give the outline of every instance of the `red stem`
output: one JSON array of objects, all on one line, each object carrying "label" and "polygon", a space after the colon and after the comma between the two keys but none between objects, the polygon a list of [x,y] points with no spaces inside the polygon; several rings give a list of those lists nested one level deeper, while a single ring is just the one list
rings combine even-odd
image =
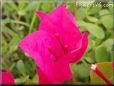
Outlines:
[{"label": "red stem", "polygon": [[108,85],[112,85],[112,82],[105,77],[101,71],[97,68],[96,68],[95,72],[96,72],[98,76],[102,78]]}]

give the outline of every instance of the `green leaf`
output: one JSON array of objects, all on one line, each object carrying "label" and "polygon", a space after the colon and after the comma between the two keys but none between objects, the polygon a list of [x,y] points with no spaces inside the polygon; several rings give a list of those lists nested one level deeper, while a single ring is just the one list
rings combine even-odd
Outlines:
[{"label": "green leaf", "polygon": [[95,42],[95,46],[100,46],[98,45],[103,42],[102,41],[101,39],[96,39]]},{"label": "green leaf", "polygon": [[[29,11],[29,12],[33,11],[36,7],[37,5],[37,1],[34,1],[30,3],[26,6],[25,6],[24,10],[25,12]],[[40,4],[40,1],[39,2]],[[32,7],[32,8],[31,9],[31,7]]]},{"label": "green leaf", "polygon": [[72,13],[74,10],[74,3],[70,3],[68,6],[68,8]]},{"label": "green leaf", "polygon": [[89,21],[94,23],[98,21],[98,19],[94,17],[88,16],[87,17],[87,18]]},{"label": "green leaf", "polygon": [[101,8],[100,6],[95,6],[93,7],[92,5],[88,11],[88,15],[91,15],[95,14],[99,12]]},{"label": "green leaf", "polygon": [[99,14],[101,16],[109,14],[108,15],[111,13],[106,9],[104,9],[100,11]]},{"label": "green leaf", "polygon": [[18,13],[20,16],[24,16],[25,15],[25,11],[21,10],[19,10]]},{"label": "green leaf", "polygon": [[27,79],[25,83],[23,84],[28,85],[38,84],[39,83],[34,83],[31,79]]},{"label": "green leaf", "polygon": [[20,78],[16,79],[15,80],[16,85],[21,84],[23,84],[25,82]]},{"label": "green leaf", "polygon": [[90,42],[89,40],[88,50],[91,50],[95,45],[95,41],[90,38],[89,37]]},{"label": "green leaf", "polygon": [[82,20],[78,20],[77,23],[80,28],[82,26],[83,27],[86,23]]},{"label": "green leaf", "polygon": [[95,50],[95,58],[97,62],[105,62],[110,60],[109,52],[108,52],[106,47],[97,47]]},{"label": "green leaf", "polygon": [[10,45],[17,45],[20,40],[22,40],[18,37],[20,36],[14,35],[11,41],[10,40]]},{"label": "green leaf", "polygon": [[110,55],[111,53],[111,57],[110,60],[113,61],[114,61],[114,51],[111,50]]},{"label": "green leaf", "polygon": [[26,2],[23,0],[24,1],[19,1],[19,5],[18,6],[19,10],[23,10],[26,5]]},{"label": "green leaf", "polygon": [[2,25],[5,25],[6,23],[10,23],[14,24],[15,23],[24,25],[28,27],[29,27],[29,24],[26,23],[21,21],[10,19],[6,19],[2,21]]},{"label": "green leaf", "polygon": [[[29,33],[31,33],[33,29],[33,25],[34,25],[36,19],[36,15],[34,14],[32,18],[29,30]],[[38,2],[35,10],[36,12],[40,7],[41,2]]]},{"label": "green leaf", "polygon": [[32,81],[36,84],[38,84],[39,78],[37,74],[36,73],[32,79]]},{"label": "green leaf", "polygon": [[12,39],[11,39],[9,44],[10,48],[8,52],[9,54],[14,51],[17,50],[19,41],[22,40],[16,35],[18,34],[14,35]]},{"label": "green leaf", "polygon": [[26,75],[26,71],[25,66],[22,60],[19,60],[16,65],[17,68],[20,73],[24,76]]},{"label": "green leaf", "polygon": [[105,40],[102,44],[97,47],[95,51],[95,57],[97,62],[108,61],[112,58],[111,57],[109,53],[110,52],[111,53],[110,51],[112,50],[109,51],[109,49],[112,45],[113,43],[113,39],[109,38],[110,39]]},{"label": "green leaf", "polygon": [[113,40],[114,39],[110,38],[106,40],[99,46],[101,46],[108,47],[112,45],[113,44]]},{"label": "green leaf", "polygon": [[[89,71],[89,65],[85,66],[87,65],[81,64],[76,64],[78,65],[73,65],[72,68],[75,75],[76,73],[76,77],[81,80],[83,80],[81,81],[85,80],[89,77],[89,73],[90,69]],[[85,74],[84,75],[84,73],[85,73]]]},{"label": "green leaf", "polygon": [[76,18],[80,19],[84,19],[86,16],[86,12],[87,12],[85,8],[79,8],[77,11],[77,13]]},{"label": "green leaf", "polygon": [[91,23],[87,23],[84,25],[87,30],[93,35],[97,38],[99,39],[103,39],[105,36],[105,34],[101,27],[97,25]]},{"label": "green leaf", "polygon": [[29,79],[29,75],[26,76],[18,78],[15,79],[15,81],[16,85],[23,84]]},{"label": "green leaf", "polygon": [[[106,79],[110,79],[110,81],[113,76],[113,70],[114,70],[112,66],[112,62],[102,62],[97,64],[99,69],[100,69],[100,70],[104,75],[104,76],[108,78]],[[91,84],[105,84],[105,83],[98,75],[97,76],[95,72],[91,71],[90,72],[90,76]]]},{"label": "green leaf", "polygon": [[54,4],[52,4],[49,2],[42,4],[42,9],[44,12],[48,12],[51,11],[54,6]]},{"label": "green leaf", "polygon": [[5,28],[1,30],[7,32],[10,36],[15,37],[13,36],[17,35],[15,32],[8,27],[7,27],[4,25],[1,27]]},{"label": "green leaf", "polygon": [[102,23],[105,27],[106,29],[110,29],[113,28],[113,16],[111,15],[107,15],[102,17],[100,18],[102,19],[100,19]]},{"label": "green leaf", "polygon": [[109,6],[108,7],[110,12],[113,14],[114,8],[113,10],[113,5],[114,1],[113,3],[111,0],[108,2]]},{"label": "green leaf", "polygon": [[95,59],[93,55],[92,57],[93,53],[91,56],[85,57],[85,60],[90,63],[95,63]]},{"label": "green leaf", "polygon": [[15,63],[13,63],[10,68],[10,71],[13,71],[11,70],[15,67]]},{"label": "green leaf", "polygon": [[9,4],[8,2],[9,9],[10,9],[18,11],[18,7],[16,5],[12,0]]}]

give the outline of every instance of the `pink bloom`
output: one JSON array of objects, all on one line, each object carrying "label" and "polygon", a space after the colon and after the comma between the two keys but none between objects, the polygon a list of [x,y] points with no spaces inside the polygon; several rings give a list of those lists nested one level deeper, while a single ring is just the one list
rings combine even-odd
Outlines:
[{"label": "pink bloom", "polygon": [[97,65],[92,64],[90,68],[90,70],[95,72],[99,77],[105,81],[107,85],[112,85],[112,82],[106,78],[104,74],[101,72],[97,66]]},{"label": "pink bloom", "polygon": [[51,82],[47,79],[47,78],[43,71],[39,69],[37,69],[36,72],[39,76],[39,83],[47,84]]},{"label": "pink bloom", "polygon": [[47,14],[46,14],[42,12],[36,12],[40,17],[41,18],[41,22],[39,26],[39,31],[36,31],[26,36],[19,44],[19,45],[21,48],[23,50],[31,56],[34,60],[40,69],[36,70],[39,75],[40,83],[61,83],[65,81],[70,79],[72,75],[70,68],[70,63],[76,62],[80,60],[86,49],[88,44],[88,34],[86,33],[85,32],[83,36],[82,34],[79,30],[75,21],[75,20],[70,12],[66,9],[65,5],[60,5],[59,7],[55,9],[51,12]]},{"label": "pink bloom", "polygon": [[7,84],[12,85],[10,84],[14,85],[14,81],[13,77],[10,72],[1,72],[0,70],[0,83],[6,85]]}]

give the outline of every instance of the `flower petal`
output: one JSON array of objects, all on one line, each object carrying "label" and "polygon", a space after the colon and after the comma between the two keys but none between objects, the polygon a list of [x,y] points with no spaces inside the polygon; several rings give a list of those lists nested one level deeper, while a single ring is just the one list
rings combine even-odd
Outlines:
[{"label": "flower petal", "polygon": [[[42,68],[43,72],[44,71],[46,70],[44,69],[49,67],[46,65],[50,65],[54,63],[62,54],[62,52],[60,50],[56,40],[53,36],[48,35],[48,33],[44,31],[40,30],[38,31],[36,31],[31,34],[27,35],[19,44],[20,48],[26,52],[26,53],[32,57],[38,66],[38,67]],[[48,50],[48,46],[49,46],[53,47],[51,48],[53,52],[53,53]],[[57,55],[58,55],[56,59],[55,56],[52,54],[55,53]],[[58,52],[56,53],[55,51],[57,50]]]},{"label": "flower petal", "polygon": [[19,44],[20,48],[33,58],[38,66],[44,69],[45,69],[46,64],[51,64],[52,63],[54,58],[47,49],[47,46],[50,42],[50,38],[47,34],[46,32],[39,30],[41,31],[36,31],[31,34],[27,35]]},{"label": "flower petal", "polygon": [[[14,79],[13,76],[11,75],[11,73],[8,72],[2,72],[0,71],[0,77],[2,77],[2,78],[0,78],[0,82],[3,85],[3,84],[6,85],[6,84],[13,85],[13,84],[16,84],[14,83]],[[1,80],[2,79],[2,80]]]},{"label": "flower petal", "polygon": [[72,75],[71,70],[69,64],[63,64],[63,62],[58,62],[60,63],[56,63],[52,65],[51,64],[49,69],[48,67],[46,72],[45,70],[45,73],[48,78],[51,82],[52,84],[56,84],[61,83],[65,81],[70,80]]},{"label": "flower petal", "polygon": [[80,42],[76,45],[78,46],[82,46],[81,47],[78,51],[73,51],[71,55],[72,56],[71,61],[71,63],[78,61],[79,61],[84,54],[87,48],[88,44],[88,34],[89,33],[85,32],[82,38],[81,43]]},{"label": "flower petal", "polygon": [[62,64],[69,63],[67,62],[73,63],[79,61],[83,55],[87,48],[88,44],[88,33],[85,32],[82,38],[77,45],[77,49],[76,49],[72,51],[68,54],[64,56],[64,57],[59,60],[60,62],[61,60],[65,63]]},{"label": "flower petal", "polygon": [[56,84],[61,83],[65,81],[70,80],[72,75],[69,64],[64,64],[64,65],[61,63],[57,64],[59,63],[57,63],[53,65],[49,65],[47,69],[44,71],[43,71],[40,69],[37,70],[37,72],[39,76],[39,80],[40,84]]},{"label": "flower petal", "polygon": [[47,15],[45,13],[40,11],[36,11],[36,14],[42,19]]},{"label": "flower petal", "polygon": [[82,35],[77,26],[77,25],[74,20],[75,20],[72,15],[66,8],[64,5],[62,5],[52,11],[51,13],[47,14],[43,20],[41,22],[39,26],[39,29],[41,29],[45,30],[51,34],[53,34],[53,35],[57,33],[60,35],[60,40],[62,41],[63,45],[66,45],[67,44],[69,48],[69,51],[73,51],[71,50],[75,49],[77,43],[82,37]]},{"label": "flower petal", "polygon": [[39,84],[49,84],[50,82],[49,81],[41,69],[37,69],[36,71],[39,77]]}]

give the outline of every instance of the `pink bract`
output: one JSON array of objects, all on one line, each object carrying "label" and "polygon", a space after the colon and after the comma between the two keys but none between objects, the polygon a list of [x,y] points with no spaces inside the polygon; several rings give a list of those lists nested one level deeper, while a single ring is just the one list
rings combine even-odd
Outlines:
[{"label": "pink bract", "polygon": [[87,48],[88,44],[88,34],[86,31],[82,36],[82,33],[80,32],[78,27],[73,16],[63,3],[62,4],[51,12],[47,14],[40,11],[35,12],[40,16],[41,20],[41,22],[39,26],[39,30],[32,33],[26,36],[19,44],[20,48],[30,55],[32,57],[39,68],[37,71],[39,78],[40,83],[52,83],[50,84],[57,83],[62,83],[67,80],[70,80],[72,75],[70,67],[70,63],[73,63],[79,61],[83,55]]},{"label": "pink bract", "polygon": [[11,73],[7,72],[1,72],[0,70],[0,83],[3,85],[14,85],[14,79]]}]

